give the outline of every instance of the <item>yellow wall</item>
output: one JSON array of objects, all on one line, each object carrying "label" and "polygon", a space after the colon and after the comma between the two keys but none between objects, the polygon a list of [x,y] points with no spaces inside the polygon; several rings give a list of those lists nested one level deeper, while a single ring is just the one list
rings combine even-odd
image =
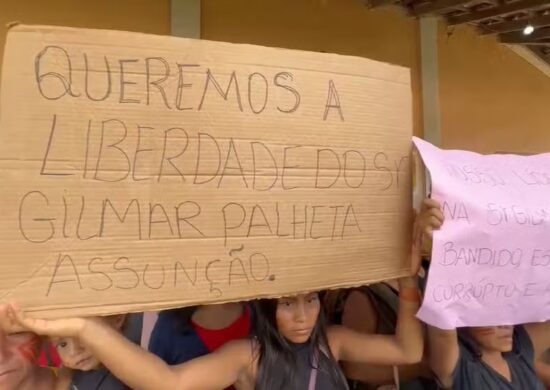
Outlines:
[{"label": "yellow wall", "polygon": [[[506,151],[517,152],[538,152],[550,150],[550,127],[547,122],[550,111],[550,79],[511,50],[500,44],[493,37],[482,37],[469,27],[456,28],[450,37],[442,24],[438,38],[442,142],[444,147],[469,149],[484,152]],[[202,0],[202,36],[206,39],[253,43],[274,46],[357,55],[406,66],[412,69],[415,109],[415,134],[422,134],[419,33],[418,21],[393,8],[369,10],[358,0]]]},{"label": "yellow wall", "polygon": [[15,21],[28,24],[41,24],[60,25],[78,27],[114,29],[160,34],[170,34],[170,0],[0,0],[0,53],[3,53],[6,31],[5,26],[9,23]]},{"label": "yellow wall", "polygon": [[399,9],[389,8],[370,11],[358,0],[202,0],[201,20],[202,38],[239,43],[249,43],[270,46],[362,56],[411,68],[414,97],[414,128],[416,135],[421,133],[421,105],[419,39],[418,23],[415,19],[409,18]]},{"label": "yellow wall", "polygon": [[[464,27],[455,29],[449,37],[442,24],[439,36],[440,105],[441,109],[442,141],[444,147],[471,149],[483,152],[505,151],[518,152],[538,152],[550,150],[550,127],[547,123],[550,110],[550,79],[522,58],[490,37],[480,37],[472,28]],[[202,36],[206,39],[249,43],[308,50],[333,52],[367,57],[408,67],[412,70],[414,105],[414,129],[416,134],[422,134],[421,104],[419,30],[418,21],[395,8],[368,10],[360,0],[202,0]],[[118,29],[163,34],[170,34],[170,0],[0,0],[0,26],[12,21],[21,22]],[[6,29],[0,29],[0,46],[4,43]]]},{"label": "yellow wall", "polygon": [[469,149],[485,153],[502,151],[523,153],[550,152],[550,78],[507,47],[500,44],[493,38],[480,36],[471,28],[464,27],[454,30],[449,37],[445,28],[441,25],[439,41],[440,81],[440,98],[442,133],[442,143],[444,147]]}]

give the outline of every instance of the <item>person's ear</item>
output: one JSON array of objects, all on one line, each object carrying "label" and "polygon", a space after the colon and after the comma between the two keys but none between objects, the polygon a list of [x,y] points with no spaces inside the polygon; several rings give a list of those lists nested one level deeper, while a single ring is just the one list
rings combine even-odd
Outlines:
[{"label": "person's ear", "polygon": [[113,327],[119,330],[123,330],[123,328],[127,318],[127,314],[121,314],[117,315],[114,315],[109,317],[109,319]]}]

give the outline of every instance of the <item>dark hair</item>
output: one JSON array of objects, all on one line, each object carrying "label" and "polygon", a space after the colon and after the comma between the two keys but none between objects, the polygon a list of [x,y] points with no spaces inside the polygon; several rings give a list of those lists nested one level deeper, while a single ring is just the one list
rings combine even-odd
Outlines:
[{"label": "dark hair", "polygon": [[[253,302],[256,316],[254,335],[259,345],[258,375],[255,386],[256,390],[304,390],[298,388],[297,379],[297,367],[292,344],[283,336],[279,333],[276,320],[276,313],[278,305],[278,299],[262,299]],[[312,368],[314,364],[314,353],[319,357],[317,367],[321,367],[321,362],[326,362],[323,366],[327,370],[330,377],[336,387],[342,389],[348,388],[344,375],[330,349],[326,333],[326,325],[325,314],[321,309],[310,339],[310,360]]]},{"label": "dark hair", "polygon": [[341,318],[344,304],[350,290],[344,289],[336,289],[323,292],[321,299],[322,299],[324,312],[325,312],[325,317],[329,324],[341,324],[342,320]]},{"label": "dark hair", "polygon": [[462,328],[457,328],[458,342],[478,359],[482,359],[482,354],[479,345],[475,339],[470,335],[469,328],[465,327],[460,327]]}]

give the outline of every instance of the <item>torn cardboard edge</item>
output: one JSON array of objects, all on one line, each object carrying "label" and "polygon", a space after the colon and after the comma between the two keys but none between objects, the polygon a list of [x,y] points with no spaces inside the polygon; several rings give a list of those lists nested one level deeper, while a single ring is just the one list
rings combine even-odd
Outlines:
[{"label": "torn cardboard edge", "polygon": [[21,22],[17,21],[12,21],[7,23],[6,24],[6,32],[10,32],[8,31],[10,30],[21,24]]},{"label": "torn cardboard edge", "polygon": [[[351,76],[367,77],[389,81],[386,76],[390,73],[394,76],[398,74],[398,78],[390,81],[407,85],[411,85],[411,69],[397,64],[393,64],[364,57],[336,53],[316,52],[304,50],[280,47],[267,46],[244,43],[234,43],[230,42],[188,38],[166,35],[119,30],[105,29],[83,28],[62,26],[22,24],[18,22],[10,22],[8,33],[20,32],[41,34],[44,43],[49,43],[48,34],[62,34],[79,33],[86,37],[90,44],[94,42],[93,35],[100,35],[104,38],[110,38],[114,34],[123,36],[119,38],[139,41],[140,38],[154,39],[160,43],[173,42],[198,42],[202,45],[218,45],[229,51],[236,49],[246,49],[262,50],[271,55],[275,51],[282,51],[299,57],[298,60],[307,60],[311,53],[324,56],[328,60],[318,65],[317,71],[329,73],[326,69],[327,64],[337,68],[341,65],[335,62],[348,61],[350,65],[359,66],[362,72],[367,71],[363,63],[368,62],[372,65],[372,69],[368,69],[369,74],[357,74],[342,72],[335,68],[335,73],[347,74]],[[235,65],[261,65],[266,57],[259,57],[262,61],[249,63],[235,63]],[[307,68],[302,70],[315,70]],[[334,58],[334,62],[329,61]]]}]

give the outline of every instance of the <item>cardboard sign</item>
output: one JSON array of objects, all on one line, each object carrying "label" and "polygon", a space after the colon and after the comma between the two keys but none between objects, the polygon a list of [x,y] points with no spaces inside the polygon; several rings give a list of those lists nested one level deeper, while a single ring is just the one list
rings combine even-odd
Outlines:
[{"label": "cardboard sign", "polygon": [[463,151],[445,151],[415,137],[414,142],[430,175],[432,197],[442,204],[445,220],[443,228],[434,234],[432,259],[425,297],[419,315],[422,320],[432,325],[445,329],[467,326],[490,326],[545,321],[550,319],[550,200],[550,153],[526,157],[513,155],[484,155]]},{"label": "cardboard sign", "polygon": [[36,316],[103,314],[277,296],[327,288],[357,285],[403,275],[408,271],[410,184],[411,90],[408,70],[360,58],[121,32],[35,26],[16,26],[9,31],[4,58],[1,101],[0,174],[2,178],[0,240],[0,300],[16,299]]}]

